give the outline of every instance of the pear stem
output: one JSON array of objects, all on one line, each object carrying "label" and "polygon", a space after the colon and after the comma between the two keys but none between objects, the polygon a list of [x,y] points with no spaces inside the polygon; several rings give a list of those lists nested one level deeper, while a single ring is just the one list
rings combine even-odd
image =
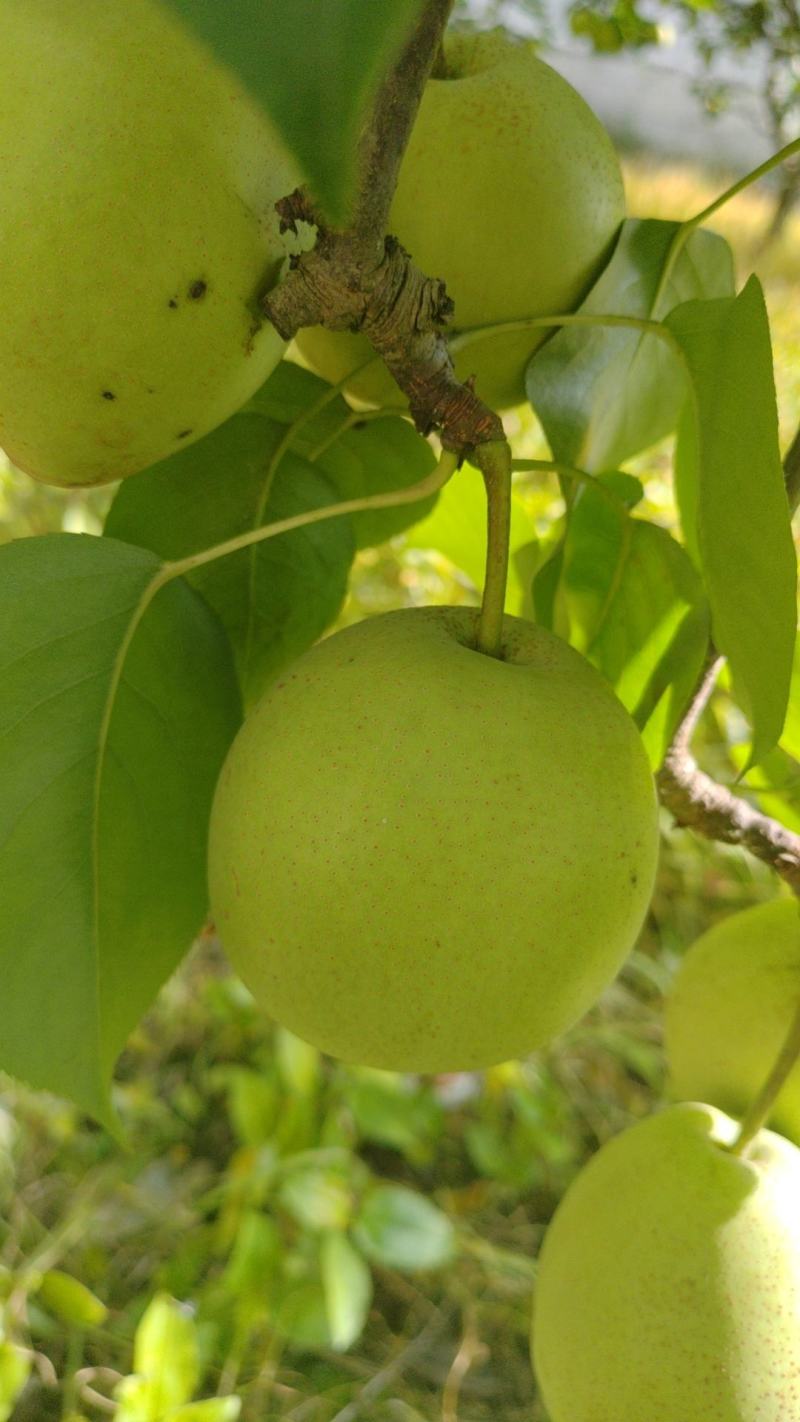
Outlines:
[{"label": "pear stem", "polygon": [[776,1101],[789,1075],[800,1058],[800,1001],[780,1053],[766,1081],[750,1107],[741,1124],[740,1131],[731,1149],[732,1154],[741,1156],[762,1127],[766,1125]]},{"label": "pear stem", "polygon": [[482,603],[478,623],[476,646],[480,652],[500,659],[502,655],[503,620],[509,561],[512,459],[510,447],[506,439],[483,443],[474,450],[472,459],[482,473],[486,487],[488,516],[486,570]]}]

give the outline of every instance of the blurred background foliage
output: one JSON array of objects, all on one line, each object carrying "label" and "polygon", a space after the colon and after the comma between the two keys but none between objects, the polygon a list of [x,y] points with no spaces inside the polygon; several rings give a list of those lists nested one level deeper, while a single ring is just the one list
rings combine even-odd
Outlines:
[{"label": "blurred background foliage", "polygon": [[[339,1066],[261,1018],[211,937],[200,941],[131,1040],[117,1070],[116,1099],[125,1137],[119,1143],[66,1104],[0,1079],[0,1421],[242,1422],[485,1422],[544,1422],[530,1372],[527,1342],[535,1255],[548,1219],[579,1166],[605,1139],[652,1109],[664,1092],[660,1005],[681,954],[696,934],[720,916],[777,893],[771,874],[741,852],[699,841],[665,823],[658,888],[639,944],[621,976],[590,1015],[543,1054],[484,1073],[422,1080]],[[483,528],[450,511],[382,547],[360,553],[342,622],[395,606],[477,600],[470,572],[481,555]],[[800,310],[793,298],[800,275],[800,230],[790,214],[773,234],[776,194],[755,189],[732,203],[713,223],[732,242],[741,274],[755,266],[765,282],[772,323],[783,438],[787,443],[800,419]],[[3,468],[0,472],[0,541],[54,530],[98,533],[111,494],[57,492]],[[657,165],[640,154],[626,164],[629,204],[633,214],[682,218],[705,206],[720,184],[686,167]],[[519,564],[522,589],[555,538],[563,512],[558,486],[547,476],[522,475],[517,488],[529,518],[528,560]],[[700,753],[707,768],[729,783],[735,775],[742,724],[723,687],[704,721]],[[631,464],[646,489],[642,512],[677,534],[668,441]],[[522,412],[507,419],[518,454],[547,455],[536,421]],[[795,765],[781,766],[783,805],[795,803]],[[623,2],[603,8],[622,18],[637,7]]]}]

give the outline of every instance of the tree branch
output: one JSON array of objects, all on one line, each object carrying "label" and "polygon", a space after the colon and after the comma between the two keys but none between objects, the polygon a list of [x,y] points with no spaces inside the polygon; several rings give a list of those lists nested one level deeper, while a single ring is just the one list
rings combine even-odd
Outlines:
[{"label": "tree branch", "polygon": [[427,81],[440,56],[442,36],[455,0],[428,0],[418,22],[396,64],[379,87],[373,107],[372,119],[363,132],[359,150],[359,191],[351,230],[359,240],[380,241],[386,230],[400,166]]},{"label": "tree branch", "polygon": [[438,58],[452,0],[429,0],[398,60],[379,88],[371,120],[361,138],[359,188],[353,223],[343,232],[327,228],[306,192],[299,190],[277,204],[284,230],[296,231],[299,220],[318,227],[315,248],[293,259],[290,272],[262,301],[265,313],[285,339],[291,339],[302,326],[315,325],[364,333],[407,397],[414,422],[425,433],[439,428],[445,447],[461,451],[504,438],[501,420],[477,398],[470,385],[456,380],[444,332],[453,310],[443,281],[423,275],[394,237],[383,235],[400,165],[426,82]]},{"label": "tree branch", "polygon": [[[800,837],[771,817],[757,810],[746,801],[715,781],[700,769],[691,751],[691,743],[699,721],[712,695],[724,659],[709,642],[709,650],[701,675],[686,712],[676,731],[657,778],[660,801],[672,814],[678,825],[692,829],[709,839],[742,846],[771,867],[800,895]],[[791,510],[795,511],[800,501],[800,432],[799,428],[784,458],[784,473]]]},{"label": "tree branch", "polygon": [[709,697],[723,659],[717,657],[712,664],[713,678],[707,671],[658,773],[657,782],[661,803],[670,811],[679,826],[689,828],[709,839],[742,846],[771,867],[788,883],[795,893],[800,894],[800,837],[772,818],[755,809],[746,801],[715,781],[700,769],[689,747],[689,740]]}]

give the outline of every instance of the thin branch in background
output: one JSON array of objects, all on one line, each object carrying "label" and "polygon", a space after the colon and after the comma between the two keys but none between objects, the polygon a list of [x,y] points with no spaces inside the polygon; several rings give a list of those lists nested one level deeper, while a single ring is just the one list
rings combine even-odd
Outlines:
[{"label": "thin branch in background", "polygon": [[484,1359],[488,1350],[479,1337],[474,1309],[468,1309],[463,1335],[450,1367],[443,1391],[442,1401],[441,1422],[458,1422],[458,1404],[462,1385],[467,1374],[474,1364]]}]

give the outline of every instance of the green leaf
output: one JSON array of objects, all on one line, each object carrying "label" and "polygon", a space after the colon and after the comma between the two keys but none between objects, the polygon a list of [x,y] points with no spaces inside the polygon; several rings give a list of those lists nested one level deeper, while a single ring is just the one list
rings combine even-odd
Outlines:
[{"label": "green leaf", "polygon": [[140,602],[161,564],[154,554],[110,540],[64,534],[19,541],[0,548],[0,837],[0,960],[4,999],[0,1040],[0,1067],[34,1086],[66,1095],[108,1122],[108,1085],[114,1061],[134,1025],[186,951],[206,915],[206,833],[214,784],[240,715],[230,652],[216,620],[196,593],[177,581],[161,589],[127,645]]},{"label": "green leaf", "polygon": [[345,1083],[344,1098],[352,1114],[359,1135],[363,1138],[401,1151],[412,1163],[421,1164],[431,1159],[434,1144],[442,1133],[444,1114],[441,1105],[431,1092],[419,1086],[410,1086],[401,1076],[391,1073],[351,1071]]},{"label": "green leaf", "polygon": [[699,471],[698,466],[699,450],[696,435],[696,417],[691,399],[686,399],[678,424],[673,464],[673,485],[685,547],[697,566],[701,568],[701,558],[697,540],[698,536],[697,526],[699,486]]},{"label": "green leaf", "polygon": [[12,1415],[16,1402],[26,1383],[31,1370],[31,1358],[18,1347],[0,1336],[0,1422],[8,1422]]},{"label": "green leaf", "polygon": [[60,1270],[52,1269],[43,1275],[38,1291],[39,1300],[47,1310],[69,1325],[80,1328],[98,1327],[106,1319],[108,1311],[105,1305],[80,1281]]},{"label": "green leaf", "polygon": [[276,1303],[273,1320],[276,1330],[301,1348],[321,1349],[330,1347],[332,1342],[328,1320],[326,1297],[320,1277],[317,1273],[301,1282],[287,1282]]},{"label": "green leaf", "polygon": [[795,645],[792,669],[788,711],[780,743],[783,749],[798,762],[800,762],[800,638]]},{"label": "green leaf", "polygon": [[[285,454],[272,478],[272,460],[286,427],[249,408],[226,422],[206,438],[121,485],[106,521],[106,535],[151,549],[169,561],[183,558],[269,523],[336,503],[339,495],[329,480],[293,450]],[[220,616],[233,645],[245,701],[252,703],[276,673],[311,646],[334,620],[345,597],[349,570],[355,549],[352,523],[344,516],[309,525],[229,555],[195,570],[188,579]]]},{"label": "green leaf", "polygon": [[[759,806],[763,811],[795,833],[800,833],[800,764],[777,747],[765,756],[759,764],[742,775],[743,784],[755,794]],[[734,745],[728,748],[739,773],[744,772],[748,762],[748,747],[744,745]]]},{"label": "green leaf", "polygon": [[[432,448],[405,419],[395,416],[386,416],[350,427],[318,457],[316,462],[335,486],[342,500],[406,488],[420,481],[432,472],[436,462]],[[430,495],[416,503],[389,508],[364,511],[353,516],[358,548],[377,546],[403,531],[428,513],[436,503],[438,495]]]},{"label": "green leaf", "polygon": [[[351,499],[405,488],[426,478],[435,467],[436,459],[430,444],[416,432],[408,418],[379,412],[376,416],[354,412],[340,395],[333,395],[330,383],[285,359],[246,406],[283,425],[298,422],[291,443],[296,452],[315,464],[334,485],[341,499]],[[437,494],[408,505],[362,512],[352,516],[358,548],[377,546],[420,520],[435,506]]]},{"label": "green leaf", "polygon": [[420,11],[423,0],[393,0],[389,6],[370,0],[284,0],[230,0],[223,6],[216,0],[167,0],[215,53],[234,71],[268,111],[286,143],[301,164],[314,191],[336,224],[345,222],[354,191],[357,139],[376,85],[405,40]]},{"label": "green leaf", "polygon": [[270,1289],[280,1263],[281,1241],[277,1225],[271,1217],[255,1210],[248,1210],[242,1217],[230,1257],[223,1276],[223,1286],[239,1302],[250,1300],[266,1305]]},{"label": "green leaf", "polygon": [[271,1139],[279,1107],[279,1095],[276,1083],[264,1074],[245,1067],[233,1066],[226,1071],[226,1082],[228,1098],[228,1111],[235,1134],[242,1144],[257,1147]]},{"label": "green leaf", "polygon": [[[629,516],[622,504],[617,507],[597,489],[582,487],[570,514],[561,567],[561,604],[569,617],[569,640],[604,673],[642,730],[652,765],[659,765],[698,676],[708,643],[709,615],[701,580],[685,551],[663,528]],[[603,480],[607,488],[613,485],[613,475]]]},{"label": "green leaf", "polygon": [[158,1294],[151,1301],[137,1328],[134,1344],[134,1373],[148,1386],[150,1403],[154,1417],[158,1419],[191,1400],[199,1382],[200,1368],[196,1325],[193,1316],[185,1307],[166,1294]]},{"label": "green leaf", "polygon": [[[675,356],[661,338],[625,328],[565,326],[533,356],[526,377],[527,394],[542,423],[555,458],[593,472],[609,471],[675,429],[685,397],[685,376]],[[732,255],[725,239],[701,229],[691,234],[663,287],[662,277],[670,248],[681,224],[666,221],[630,219],[623,226],[613,257],[579,309],[580,313],[632,315],[638,318],[661,319],[677,304],[695,298],[727,296],[734,291]]]},{"label": "green leaf", "polygon": [[779,747],[762,757],[760,763],[746,772],[746,767],[753,759],[750,747],[740,742],[729,743],[728,749],[734,764],[746,787],[753,791],[762,810],[796,833],[800,833],[800,638],[795,647],[788,710]]},{"label": "green leaf", "polygon": [[410,1271],[443,1267],[453,1257],[455,1236],[451,1222],[441,1210],[420,1194],[403,1186],[378,1184],[367,1193],[358,1214],[354,1230],[355,1242],[370,1260],[386,1267]]},{"label": "green leaf", "polygon": [[736,691],[753,728],[753,759],[758,761],[778,742],[785,719],[796,633],[796,562],[779,449],[777,413],[768,318],[760,283],[753,276],[737,298],[689,302],[671,312],[666,323],[682,347],[691,379],[691,407],[695,445],[697,542],[712,612],[714,641],[729,660]]},{"label": "green leaf", "polygon": [[373,1292],[371,1271],[361,1255],[343,1233],[330,1233],[322,1240],[320,1248],[320,1269],[332,1346],[336,1351],[346,1351],[360,1336],[367,1320]]},{"label": "green leaf", "polygon": [[276,1065],[283,1084],[289,1091],[305,1096],[314,1094],[319,1086],[321,1075],[321,1056],[318,1049],[302,1040],[285,1028],[278,1026],[275,1030],[273,1041]]},{"label": "green leaf", "polygon": [[164,1422],[236,1422],[241,1413],[242,1401],[240,1397],[230,1396],[191,1403],[170,1413]]},{"label": "green leaf", "polygon": [[242,408],[242,414],[254,411],[279,424],[288,425],[306,417],[313,407],[320,405],[314,416],[322,421],[313,437],[316,442],[332,433],[354,413],[341,394],[333,395],[331,385],[322,378],[289,360],[280,362],[270,376]]},{"label": "green leaf", "polygon": [[281,1204],[302,1228],[313,1231],[340,1230],[346,1228],[350,1220],[353,1206],[352,1187],[346,1171],[330,1167],[299,1166],[289,1170],[281,1184],[279,1198]]},{"label": "green leaf", "polygon": [[[410,531],[406,538],[409,546],[436,549],[466,574],[477,591],[482,590],[485,574],[487,506],[483,477],[475,468],[466,464],[444,488],[433,511]],[[520,616],[527,607],[529,598],[528,579],[523,579],[524,560],[519,558],[520,552],[535,542],[531,519],[518,495],[512,493],[510,547],[511,557],[505,607],[506,612]]]}]

